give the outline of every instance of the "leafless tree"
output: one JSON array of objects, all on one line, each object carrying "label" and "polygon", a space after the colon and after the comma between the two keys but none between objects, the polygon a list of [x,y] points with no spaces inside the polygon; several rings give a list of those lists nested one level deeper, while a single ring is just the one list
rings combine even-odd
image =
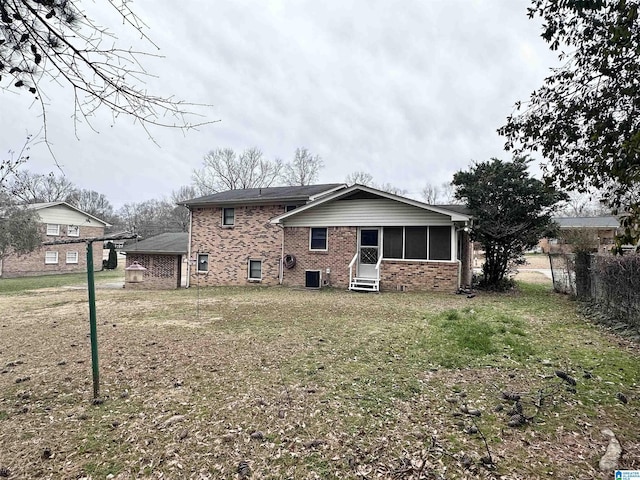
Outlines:
[{"label": "leafless tree", "polygon": [[35,136],[28,134],[24,143],[19,151],[9,150],[4,157],[0,160],[0,190],[6,187],[7,182],[15,175],[18,170],[18,168],[29,160],[29,151],[31,146],[35,140]]},{"label": "leafless tree", "polygon": [[432,184],[427,183],[420,193],[425,203],[432,205],[437,204],[439,200],[440,196],[440,189],[436,186]]},{"label": "leafless tree", "polygon": [[194,186],[181,186],[179,189],[175,190],[171,193],[171,202],[174,206],[171,215],[177,224],[179,224],[182,231],[187,232],[189,227],[189,211],[185,206],[179,205],[179,203],[198,197],[198,192]]},{"label": "leafless tree", "polygon": [[92,190],[85,189],[76,190],[67,200],[70,204],[83,211],[104,220],[109,222],[113,219],[114,213],[113,207],[105,195]]},{"label": "leafless tree", "polygon": [[397,187],[389,183],[384,183],[377,187],[378,189],[392,194],[401,196],[407,194],[407,190],[399,187]]},{"label": "leafless tree", "polygon": [[119,223],[116,227],[122,230],[133,232],[144,238],[148,238],[162,233],[182,231],[182,227],[172,216],[174,205],[165,200],[150,199],[146,201],[126,204],[118,210]]},{"label": "leafless tree", "polygon": [[76,186],[63,175],[56,175],[52,173],[47,175],[34,173],[27,170],[20,170],[15,172],[11,178],[7,180],[7,190],[16,200],[25,203],[34,203],[64,201],[71,200],[76,192]]},{"label": "leafless tree", "polygon": [[255,147],[244,150],[239,156],[232,148],[218,149],[214,150],[205,155],[202,169],[194,170],[192,177],[194,186],[203,195],[229,190],[266,187],[272,186],[279,181],[283,167],[282,161],[278,159],[272,161],[264,158],[262,152]]},{"label": "leafless tree", "polygon": [[[197,106],[167,97],[155,96],[147,92],[142,79],[149,76],[143,65],[143,57],[155,54],[116,45],[117,39],[113,33],[90,18],[82,7],[80,0],[1,0],[0,8],[0,88],[11,91],[22,91],[32,95],[41,107],[45,140],[47,136],[47,90],[56,84],[72,91],[74,96],[74,122],[82,121],[91,124],[91,117],[102,108],[110,110],[114,118],[123,115],[131,116],[146,129],[150,125],[190,128],[206,122],[192,123],[188,120]],[[146,34],[146,25],[130,8],[130,0],[108,0],[108,4],[120,15],[123,24],[131,29],[153,49],[159,49]]]},{"label": "leafless tree", "polygon": [[310,185],[317,181],[320,169],[324,167],[324,163],[322,159],[319,155],[312,155],[307,148],[297,148],[292,162],[285,165],[283,176],[284,183],[288,185]]},{"label": "leafless tree", "polygon": [[355,171],[345,177],[345,182],[349,185],[357,184],[366,186],[397,195],[404,195],[408,192],[406,190],[395,186],[387,182],[379,185],[374,181],[372,175],[363,171]]},{"label": "leafless tree", "polygon": [[367,172],[361,171],[356,171],[351,173],[345,178],[345,182],[350,186],[356,184],[367,186],[375,187],[375,184],[373,180],[373,176]]},{"label": "leafless tree", "polygon": [[456,192],[454,185],[450,182],[443,182],[440,187],[440,197],[444,204],[462,204],[461,200],[457,198],[455,194]]},{"label": "leafless tree", "polygon": [[600,199],[603,198],[603,194],[597,190],[593,190],[587,193],[583,193],[575,191],[569,193],[568,199],[563,204],[559,212],[562,215],[570,217],[580,217],[597,216],[611,214],[611,210],[607,208],[606,204],[601,202]]}]

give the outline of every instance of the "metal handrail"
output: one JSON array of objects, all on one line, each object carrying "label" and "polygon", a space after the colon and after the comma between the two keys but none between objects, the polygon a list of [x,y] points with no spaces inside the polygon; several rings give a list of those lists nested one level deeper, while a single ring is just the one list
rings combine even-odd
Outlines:
[{"label": "metal handrail", "polygon": [[349,264],[349,289],[351,286],[353,277],[352,273],[353,267],[356,262],[358,258],[358,254],[357,251],[353,258]]}]

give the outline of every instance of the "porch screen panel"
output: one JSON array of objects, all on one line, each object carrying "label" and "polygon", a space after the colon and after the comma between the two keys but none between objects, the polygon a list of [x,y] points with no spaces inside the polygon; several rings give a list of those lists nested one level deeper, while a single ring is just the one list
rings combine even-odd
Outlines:
[{"label": "porch screen panel", "polygon": [[405,259],[410,259],[427,260],[427,227],[405,227]]},{"label": "porch screen panel", "polygon": [[429,260],[451,260],[451,227],[445,226],[433,226],[429,228]]},{"label": "porch screen panel", "polygon": [[402,259],[402,227],[385,227],[383,231],[383,258],[396,259]]}]

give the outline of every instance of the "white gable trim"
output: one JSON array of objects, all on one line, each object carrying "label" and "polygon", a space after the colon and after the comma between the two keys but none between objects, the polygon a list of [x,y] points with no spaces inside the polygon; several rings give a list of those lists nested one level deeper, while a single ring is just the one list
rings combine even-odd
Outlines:
[{"label": "white gable trim", "polygon": [[465,222],[471,220],[470,216],[461,214],[450,210],[430,205],[414,200],[365,186],[357,184],[322,197],[307,204],[291,211],[273,218],[269,223],[276,224],[282,224],[284,220],[301,214],[306,211],[348,195],[355,191],[361,191],[373,194],[377,196],[426,210],[431,212],[449,216],[452,222],[459,221]]},{"label": "white gable trim", "polygon": [[66,202],[59,201],[59,202],[38,203],[26,205],[26,207],[36,211],[43,210],[52,207],[59,206],[63,206],[72,210],[82,215],[84,215],[99,223],[103,224],[106,227],[110,227],[110,224],[96,217],[73,206]]}]

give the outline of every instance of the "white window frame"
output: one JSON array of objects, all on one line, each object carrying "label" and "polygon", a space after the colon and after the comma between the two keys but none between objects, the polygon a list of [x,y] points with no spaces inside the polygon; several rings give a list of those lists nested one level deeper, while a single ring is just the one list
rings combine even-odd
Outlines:
[{"label": "white window frame", "polygon": [[[78,251],[67,251],[66,254],[66,264],[78,264],[79,262],[79,255]],[[70,260],[70,254],[75,255],[75,257]]]},{"label": "white window frame", "polygon": [[80,229],[79,225],[67,225],[67,236],[72,237],[79,237],[80,235]]},{"label": "white window frame", "polygon": [[[310,227],[309,232],[309,250],[311,251],[320,252],[324,252],[328,251],[328,227]],[[326,233],[325,240],[325,247],[324,249],[312,248],[312,234],[314,229],[324,229]]]},{"label": "white window frame", "polygon": [[[196,259],[196,272],[199,273],[208,273],[209,271],[209,257],[210,257],[208,253],[198,253]],[[204,256],[208,257],[207,258],[206,260],[207,268],[206,270],[201,270],[200,267],[201,262],[199,258]]]},{"label": "white window frame", "polygon": [[58,224],[47,224],[47,228],[46,235],[49,236],[59,236],[60,234],[60,225]]},{"label": "white window frame", "polygon": [[[233,207],[223,207],[222,210],[222,217],[221,221],[222,227],[233,227],[235,224],[235,208]],[[233,211],[233,222],[231,223],[225,223],[226,216],[225,213],[228,209]]]},{"label": "white window frame", "polygon": [[[45,254],[45,264],[49,265],[50,264],[58,264],[58,252],[56,251],[46,251]],[[55,256],[55,260],[52,260],[48,258],[51,256]]]},{"label": "white window frame", "polygon": [[[248,280],[251,281],[258,282],[262,280],[262,265],[263,263],[261,259],[249,259],[247,263],[248,275]],[[251,277],[251,263],[253,262],[258,262],[260,265],[260,276],[259,278],[253,277]]]}]

